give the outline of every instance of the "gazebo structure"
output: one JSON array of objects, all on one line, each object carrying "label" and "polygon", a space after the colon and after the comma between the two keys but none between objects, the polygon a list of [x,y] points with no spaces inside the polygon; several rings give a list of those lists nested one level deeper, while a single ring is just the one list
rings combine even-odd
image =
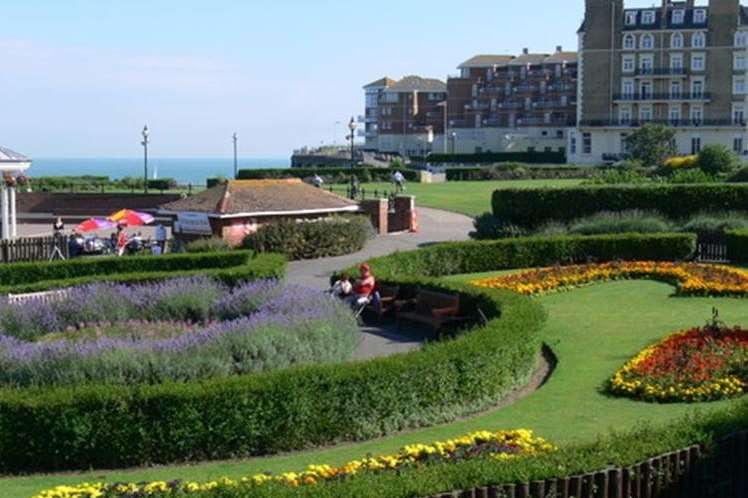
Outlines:
[{"label": "gazebo structure", "polygon": [[25,171],[30,167],[32,162],[30,158],[6,148],[0,147],[0,172],[3,176],[2,189],[0,193],[0,221],[2,224],[2,229],[1,236],[2,240],[7,240],[17,237],[16,193],[16,188],[19,178],[24,177]]}]

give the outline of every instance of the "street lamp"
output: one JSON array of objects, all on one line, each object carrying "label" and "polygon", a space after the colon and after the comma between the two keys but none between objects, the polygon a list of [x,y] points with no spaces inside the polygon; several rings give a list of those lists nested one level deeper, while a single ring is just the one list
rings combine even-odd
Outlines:
[{"label": "street lamp", "polygon": [[235,131],[232,136],[233,142],[234,165],[234,179],[237,179],[238,171],[238,162],[237,149],[238,135]]},{"label": "street lamp", "polygon": [[145,125],[143,129],[142,134],[143,139],[141,144],[144,148],[144,191],[147,195],[148,191],[148,146],[150,142],[149,135],[150,137],[150,133],[147,125]]},{"label": "street lamp", "polygon": [[448,141],[447,143],[448,137],[448,100],[443,100],[436,105],[439,107],[443,107],[444,111],[444,122],[443,126],[444,126],[443,130],[444,144],[443,143],[444,154],[448,154]]},{"label": "street lamp", "polygon": [[354,173],[355,163],[355,151],[354,147],[355,133],[357,126],[354,117],[351,117],[348,127],[350,131],[350,136],[349,134],[350,142],[351,164],[351,187],[352,197],[355,198],[357,188],[356,187],[355,177]]},{"label": "street lamp", "polygon": [[452,131],[450,135],[451,135],[452,143],[452,154],[455,154],[456,152],[456,143],[457,133],[453,131]]}]

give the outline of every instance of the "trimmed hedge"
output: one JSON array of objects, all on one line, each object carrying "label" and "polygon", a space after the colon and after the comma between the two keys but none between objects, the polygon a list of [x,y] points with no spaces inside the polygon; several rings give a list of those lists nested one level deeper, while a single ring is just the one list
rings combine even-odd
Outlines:
[{"label": "trimmed hedge", "polygon": [[447,421],[488,408],[530,377],[540,350],[539,330],[545,318],[543,307],[528,298],[513,293],[424,280],[399,280],[403,288],[427,287],[448,292],[460,292],[465,313],[474,312],[478,306],[490,319],[488,324],[449,341],[431,344],[423,350],[364,362],[309,367],[194,383],[173,383],[150,386],[119,386],[85,385],[74,388],[20,390],[0,390],[0,468],[3,472],[56,470],[95,467],[114,467],[267,454],[354,440],[367,439],[403,430]]},{"label": "trimmed hedge", "polygon": [[566,156],[565,152],[538,152],[524,151],[522,152],[514,152],[463,154],[429,154],[427,159],[430,163],[437,164],[453,164],[457,163],[466,164],[488,164],[506,162],[519,162],[535,164],[562,164],[566,163]]},{"label": "trimmed hedge", "polygon": [[[276,169],[240,169],[236,178],[244,180],[276,179],[295,178],[306,179],[318,174],[327,184],[344,183],[350,183],[351,173],[355,174],[360,182],[391,182],[391,177],[397,168],[383,168],[361,167],[352,168],[348,167],[332,168],[298,168]],[[403,168],[399,170],[408,182],[418,182],[418,172]]]},{"label": "trimmed hedge", "polygon": [[547,221],[568,221],[603,211],[617,211],[632,210],[657,211],[670,218],[678,219],[706,211],[748,211],[748,185],[730,184],[692,184],[690,185],[639,185],[585,186],[569,188],[511,189],[494,191],[492,202],[493,214],[503,222],[529,227],[535,227]]},{"label": "trimmed hedge", "polygon": [[284,254],[291,260],[312,259],[344,255],[360,251],[374,234],[373,228],[368,217],[364,216],[348,216],[331,218],[314,222],[298,223],[294,220],[273,222],[262,226],[257,232],[249,235],[245,238],[243,244],[245,248],[261,253],[270,252]]},{"label": "trimmed hedge", "polygon": [[20,263],[0,266],[0,294],[7,293],[19,294],[102,282],[139,283],[186,276],[201,275],[212,276],[228,284],[233,284],[243,281],[262,279],[280,279],[284,277],[287,263],[286,258],[278,254],[265,254],[255,255],[248,251],[236,251],[232,252],[113,258],[101,258],[81,259],[43,263]]},{"label": "trimmed hedge", "polygon": [[501,163],[488,166],[466,167],[450,167],[446,169],[446,176],[448,181],[478,181],[501,180],[548,179],[578,179],[591,178],[598,174],[604,168],[588,166],[537,166],[521,163]]},{"label": "trimmed hedge", "polygon": [[726,237],[726,242],[729,260],[735,262],[748,262],[748,230],[737,230],[733,231],[727,232]]}]

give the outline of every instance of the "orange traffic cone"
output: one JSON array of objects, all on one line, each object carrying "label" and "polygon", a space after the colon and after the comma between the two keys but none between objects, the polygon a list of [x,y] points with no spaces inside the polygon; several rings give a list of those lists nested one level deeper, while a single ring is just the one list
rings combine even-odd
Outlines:
[{"label": "orange traffic cone", "polygon": [[412,233],[417,233],[418,231],[417,213],[415,209],[414,208],[411,212],[410,228],[409,232]]}]

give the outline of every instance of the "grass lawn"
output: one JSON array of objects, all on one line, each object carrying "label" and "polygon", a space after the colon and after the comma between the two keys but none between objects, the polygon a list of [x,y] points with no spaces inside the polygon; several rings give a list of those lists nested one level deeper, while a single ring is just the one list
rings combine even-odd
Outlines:
[{"label": "grass lawn", "polygon": [[[537,392],[509,407],[450,424],[369,442],[283,456],[188,466],[77,474],[12,478],[0,480],[3,498],[26,498],[43,488],[86,481],[134,481],[182,478],[204,480],[225,476],[235,477],[263,471],[299,470],[311,463],[337,464],[366,455],[392,452],[405,444],[441,440],[476,430],[529,428],[557,443],[588,441],[612,429],[628,429],[643,421],[663,423],[693,411],[694,405],[677,404],[659,405],[608,397],[600,391],[602,384],[617,368],[647,345],[677,330],[703,324],[711,315],[712,306],[717,306],[723,319],[730,324],[748,325],[748,307],[745,300],[672,297],[672,286],[650,281],[617,281],[550,295],[539,298],[549,311],[549,320],[544,332],[546,341],[559,357],[559,366],[548,383]],[[697,404],[699,410],[719,409],[728,402]]]},{"label": "grass lawn", "polygon": [[[494,191],[499,189],[518,188],[565,187],[579,185],[583,180],[571,179],[562,179],[558,180],[527,180],[505,181],[453,182],[434,184],[406,183],[407,194],[416,196],[416,204],[420,206],[436,208],[465,214],[473,217],[491,210],[491,198]],[[362,188],[366,191],[393,192],[395,187],[390,183],[362,183]],[[347,185],[334,185],[334,190],[341,193],[346,191]]]}]

